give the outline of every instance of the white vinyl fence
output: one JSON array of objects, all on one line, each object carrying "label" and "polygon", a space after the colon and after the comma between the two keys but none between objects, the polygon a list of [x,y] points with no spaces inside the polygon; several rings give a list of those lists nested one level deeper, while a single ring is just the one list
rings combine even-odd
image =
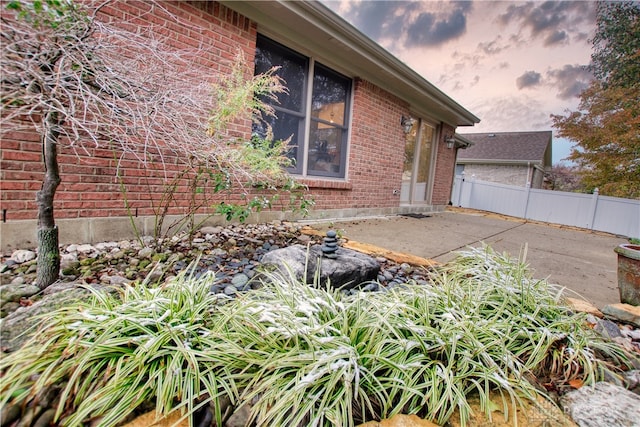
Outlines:
[{"label": "white vinyl fence", "polygon": [[635,200],[601,196],[596,191],[592,194],[588,194],[543,190],[475,180],[474,177],[465,177],[464,173],[455,177],[452,193],[452,205],[493,212],[522,218],[607,232],[628,237],[640,237],[640,200]]}]

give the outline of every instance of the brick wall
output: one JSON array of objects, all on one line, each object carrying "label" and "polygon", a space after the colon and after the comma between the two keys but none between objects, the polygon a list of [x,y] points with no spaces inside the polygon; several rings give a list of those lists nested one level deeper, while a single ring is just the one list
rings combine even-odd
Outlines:
[{"label": "brick wall", "polygon": [[[152,215],[162,204],[162,198],[168,195],[167,186],[176,183],[174,178],[188,168],[178,157],[168,152],[151,154],[143,166],[137,157],[101,147],[75,151],[61,144],[58,151],[58,159],[62,181],[56,193],[54,204],[56,218],[69,218],[127,216],[125,198],[134,215]],[[150,21],[159,35],[169,37],[171,45],[179,49],[204,47],[208,54],[200,57],[194,67],[206,67],[208,73],[228,74],[238,51],[242,51],[247,62],[247,76],[252,74],[257,30],[255,24],[234,11],[214,2],[161,2],[156,5],[143,1],[128,1],[108,4],[101,9],[103,20],[116,22],[120,25],[144,25]],[[36,219],[35,193],[40,187],[44,172],[38,134],[25,132],[11,132],[3,134],[0,153],[0,201],[7,220]],[[188,202],[188,179],[177,180],[176,199],[170,204],[169,214],[182,214]],[[246,120],[228,130],[235,135],[249,137],[251,124]],[[238,195],[227,195],[231,200],[238,201]]]},{"label": "brick wall", "polygon": [[451,191],[454,177],[456,153],[456,149],[448,149],[444,140],[445,135],[453,135],[455,130],[452,126],[443,125],[437,143],[437,151],[431,204],[436,205],[447,205],[451,198]]},{"label": "brick wall", "polygon": [[354,86],[353,114],[347,176],[349,184],[337,189],[322,189],[318,187],[332,184],[316,180],[310,181],[317,206],[321,209],[352,208],[378,208],[398,206],[400,197],[392,192],[400,188],[405,140],[399,122],[402,114],[408,114],[404,103],[380,88],[366,81],[356,80]]},{"label": "brick wall", "polygon": [[[394,190],[400,189],[405,137],[399,124],[400,116],[409,114],[406,103],[367,81],[356,80],[354,86],[353,112],[347,176],[348,182],[317,179],[300,180],[309,186],[316,202],[316,209],[369,208],[398,207],[400,195],[394,195]],[[56,218],[76,218],[126,216],[125,198],[133,215],[153,215],[167,195],[166,188],[186,167],[180,159],[167,153],[142,167],[136,157],[103,149],[93,149],[77,152],[61,147],[59,155],[62,182],[56,194],[54,205]],[[160,26],[165,35],[171,35],[175,46],[181,48],[203,44],[210,47],[210,55],[202,57],[196,66],[212,67],[222,73],[226,72],[238,49],[243,51],[247,60],[248,72],[252,71],[257,25],[234,11],[214,2],[162,2],[160,7],[145,2],[128,1],[105,6],[102,12],[116,20],[135,25],[140,15]],[[0,159],[0,201],[7,220],[36,219],[35,192],[39,189],[43,174],[40,140],[36,134],[21,132],[6,133],[1,142]],[[448,149],[439,141],[432,205],[448,203],[455,158],[454,151]],[[177,182],[176,198],[170,205],[169,214],[182,214],[189,202],[189,180],[182,179]],[[241,123],[232,131],[247,137],[251,129],[248,123]],[[239,194],[227,194],[224,200],[239,201]]]}]

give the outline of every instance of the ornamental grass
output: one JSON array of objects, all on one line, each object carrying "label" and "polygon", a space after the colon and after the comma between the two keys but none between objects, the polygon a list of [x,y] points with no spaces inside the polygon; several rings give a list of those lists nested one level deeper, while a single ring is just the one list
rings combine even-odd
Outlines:
[{"label": "ornamental grass", "polygon": [[605,341],[585,325],[584,315],[572,313],[562,302],[561,289],[530,277],[525,264],[485,247],[459,253],[457,260],[434,271],[431,286],[408,283],[383,292],[346,294],[328,287],[302,285],[292,274],[264,273],[264,286],[231,300],[208,292],[216,277],[183,273],[169,283],[155,288],[146,283],[127,287],[120,293],[94,292],[91,300],[50,313],[49,320],[22,349],[1,359],[0,368],[3,373],[1,403],[34,403],[51,387],[61,388],[55,417],[60,425],[78,426],[90,421],[106,426],[118,425],[143,404],[155,406],[158,417],[177,410],[187,419],[200,407],[212,406],[216,422],[221,426],[226,401],[235,407],[250,405],[250,422],[265,426],[353,426],[368,420],[387,418],[399,413],[415,414],[443,425],[457,410],[463,423],[470,418],[469,395],[480,397],[481,409],[490,418],[495,404],[489,401],[489,393],[496,390],[501,397],[504,410],[545,394],[535,378],[550,378],[567,383],[576,379],[588,385],[602,378],[607,370],[627,369],[630,361],[619,345]]}]

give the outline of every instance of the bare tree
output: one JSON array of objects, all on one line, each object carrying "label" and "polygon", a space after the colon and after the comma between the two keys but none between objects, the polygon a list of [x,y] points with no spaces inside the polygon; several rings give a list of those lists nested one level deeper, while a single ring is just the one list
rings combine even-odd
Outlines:
[{"label": "bare tree", "polygon": [[[12,1],[6,4],[9,12],[2,16],[2,56],[0,60],[0,98],[2,103],[1,132],[25,128],[40,133],[45,173],[41,188],[37,193],[38,286],[44,288],[58,279],[59,269],[58,231],[54,218],[54,197],[61,180],[57,158],[58,149],[63,146],[85,154],[90,147],[109,147],[124,156],[133,156],[144,164],[152,158],[160,163],[168,152],[179,156],[193,163],[225,169],[239,186],[256,181],[279,182],[286,178],[280,166],[287,159],[276,152],[262,153],[262,164],[248,164],[241,152],[257,147],[227,133],[227,125],[232,122],[248,123],[258,112],[271,113],[254,95],[271,96],[283,90],[282,82],[272,75],[250,77],[237,66],[230,81],[209,74],[198,59],[207,52],[200,48],[176,49],[147,21],[111,23],[101,11],[107,3],[79,4],[63,0],[34,0],[30,2]],[[151,3],[154,13],[166,14],[167,19],[175,19],[162,3]]]},{"label": "bare tree", "polygon": [[587,190],[580,178],[579,168],[577,166],[560,162],[553,165],[550,171],[545,175],[545,188],[550,190],[570,192],[586,192]]}]

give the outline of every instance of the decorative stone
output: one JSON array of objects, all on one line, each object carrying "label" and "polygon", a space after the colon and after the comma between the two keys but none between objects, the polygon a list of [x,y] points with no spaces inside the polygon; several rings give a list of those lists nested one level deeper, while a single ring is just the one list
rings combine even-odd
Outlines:
[{"label": "decorative stone", "polygon": [[76,251],[82,253],[87,253],[96,252],[96,248],[89,244],[83,244],[77,246]]},{"label": "decorative stone", "polygon": [[33,251],[27,250],[23,250],[19,249],[19,250],[14,251],[11,256],[11,259],[15,261],[16,263],[20,264],[36,259],[36,253]]},{"label": "decorative stone", "polygon": [[111,276],[109,282],[109,284],[115,286],[119,286],[131,283],[131,281],[124,277],[115,275],[117,276]]},{"label": "decorative stone", "polygon": [[636,425],[640,417],[640,397],[622,387],[604,382],[599,382],[592,386],[584,386],[561,397],[560,402],[565,412],[581,427],[597,427],[601,426],[614,427],[623,427]]},{"label": "decorative stone", "polygon": [[335,259],[339,256],[336,254],[338,246],[337,233],[333,230],[328,230],[325,237],[323,239],[323,244],[321,247],[323,257],[331,259]]},{"label": "decorative stone", "polygon": [[95,244],[95,249],[102,252],[114,249],[118,247],[118,243],[116,242],[102,242]]},{"label": "decorative stone", "polygon": [[605,315],[610,316],[621,321],[635,325],[636,327],[640,327],[640,306],[633,306],[628,304],[620,303],[618,304],[613,304],[605,306],[602,311]]},{"label": "decorative stone", "polygon": [[7,285],[0,286],[0,306],[8,302],[19,302],[21,298],[27,298],[37,294],[40,290],[36,285],[15,284],[12,282],[11,284]]},{"label": "decorative stone", "polygon": [[139,250],[138,255],[139,258],[146,258],[150,259],[153,255],[155,252],[152,248],[148,247],[143,247],[143,248]]},{"label": "decorative stone", "polygon": [[199,229],[200,233],[204,235],[210,235],[219,234],[223,229],[223,227],[217,226],[214,227],[210,226],[206,226]]},{"label": "decorative stone", "polygon": [[164,275],[163,271],[163,267],[164,268],[162,264],[157,264],[153,270],[149,272],[149,273],[146,278],[146,282],[153,284],[157,283],[162,277]]},{"label": "decorative stone", "polygon": [[50,426],[54,418],[56,411],[55,409],[51,408],[46,410],[43,413],[38,416],[37,420],[33,423],[32,427],[46,427]]},{"label": "decorative stone", "polygon": [[0,425],[4,426],[9,425],[15,421],[19,419],[22,411],[19,405],[15,404],[8,404],[0,408]]},{"label": "decorative stone", "polygon": [[605,319],[599,319],[594,328],[600,335],[606,339],[612,340],[616,338],[621,337],[622,335],[619,328],[617,324],[609,320]]},{"label": "decorative stone", "polygon": [[567,303],[572,310],[576,312],[583,312],[601,318],[603,317],[603,313],[599,310],[591,303],[583,299],[574,298],[570,297],[566,297],[565,299]]},{"label": "decorative stone", "polygon": [[25,283],[25,280],[23,276],[18,276],[13,279],[10,284],[13,285],[17,286],[21,285]]},{"label": "decorative stone", "polygon": [[[310,284],[314,282],[314,275],[319,274],[320,285],[330,284],[333,288],[350,289],[363,283],[376,280],[380,267],[374,258],[349,249],[338,248],[336,252],[339,259],[324,258],[320,245],[313,245],[307,252],[307,247],[300,245],[294,245],[288,247],[268,252],[261,259],[264,268],[273,268],[280,271],[285,278],[290,276],[289,270],[298,279]],[[303,275],[306,269],[306,277]]]},{"label": "decorative stone", "polygon": [[60,263],[60,265],[61,269],[70,268],[76,268],[79,264],[78,259],[76,254],[73,254],[67,253],[65,254],[61,254]]},{"label": "decorative stone", "polygon": [[249,280],[249,277],[243,273],[239,273],[241,274],[238,274],[233,277],[231,282],[234,287],[239,290],[242,290]]}]

